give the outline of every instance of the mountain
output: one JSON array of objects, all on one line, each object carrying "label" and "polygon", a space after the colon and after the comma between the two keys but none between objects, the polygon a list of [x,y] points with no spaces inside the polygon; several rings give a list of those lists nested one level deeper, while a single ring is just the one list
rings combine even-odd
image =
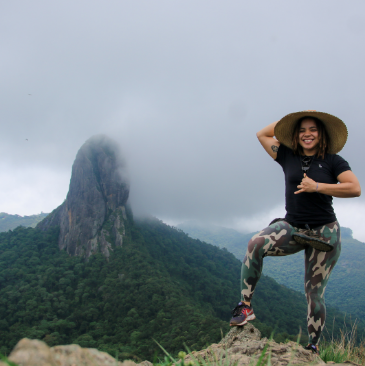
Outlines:
[{"label": "mountain", "polygon": [[[365,244],[353,238],[351,229],[343,227],[341,228],[342,248],[341,255],[331,275],[331,278],[326,289],[326,304],[333,306],[352,317],[353,322],[356,319],[365,322],[365,294],[363,290],[365,282],[365,268],[362,263],[365,256]],[[242,260],[245,254],[248,242],[255,233],[245,234],[240,233],[232,229],[196,224],[190,222],[177,226],[182,229],[192,237],[202,239],[220,247],[224,247],[235,255],[238,259]],[[274,279],[281,284],[298,291],[304,293],[304,256],[303,251],[293,255],[282,257],[265,257],[263,273],[268,276]]]},{"label": "mountain", "polygon": [[[152,339],[156,339],[166,349],[173,354],[183,349],[184,342],[192,351],[216,342],[229,330],[230,311],[239,299],[240,261],[227,251],[191,238],[186,234],[155,219],[134,220],[128,215],[125,238],[122,247],[114,247],[109,257],[96,253],[87,258],[69,255],[65,250],[59,250],[58,243],[59,232],[56,227],[46,231],[36,229],[19,227],[13,231],[0,234],[0,353],[8,354],[18,341],[24,337],[43,340],[50,346],[75,343],[83,347],[95,348],[123,358],[137,357],[152,360],[155,353],[161,352]],[[267,338],[274,330],[276,341],[296,340],[299,329],[303,329],[302,342],[306,343],[306,302],[303,294],[287,288],[266,276],[262,276],[253,303],[257,319],[253,323]],[[327,334],[338,334],[344,323],[351,326],[341,313],[334,308],[328,307]],[[364,335],[364,328],[359,327],[359,337]]]},{"label": "mountain", "polygon": [[0,212],[0,232],[9,231],[7,230],[12,230],[19,226],[30,227],[34,227],[49,214],[47,213],[43,213],[35,215],[26,216],[14,215],[8,214],[4,212]]},{"label": "mountain", "polygon": [[[190,237],[182,231],[169,226],[154,218],[135,219],[127,201],[129,188],[118,146],[110,139],[98,136],[87,141],[78,152],[73,167],[69,193],[64,203],[55,210],[34,228],[19,227],[12,231],[0,233],[0,353],[6,354],[24,337],[43,340],[50,346],[75,343],[83,347],[98,348],[120,358],[153,359],[155,354],[162,355],[154,339],[170,352],[175,353],[186,345],[193,351],[220,340],[229,328],[230,311],[239,300],[241,262],[226,250]],[[285,287],[267,276],[263,276],[257,289],[253,303],[258,320],[253,323],[267,338],[274,331],[276,341],[295,340],[300,329],[306,329],[306,302],[303,294]],[[338,310],[329,307],[327,327],[330,333],[339,334],[339,324],[350,324]],[[359,327],[359,338],[364,334],[364,329]],[[302,342],[307,342],[307,336],[302,335]],[[333,324],[334,317],[340,321]]]},{"label": "mountain", "polygon": [[[232,283],[227,287],[228,304],[221,300],[213,306],[194,296],[196,291],[187,281],[184,274],[175,267],[171,276],[164,262],[154,258],[155,252],[164,251],[162,244],[152,245],[146,232],[142,235],[137,225],[127,224],[125,239],[122,247],[114,247],[109,257],[97,253],[89,257],[87,261],[81,256],[69,256],[67,252],[58,248],[59,231],[55,229],[45,230],[18,227],[14,232],[0,233],[0,353],[6,354],[12,349],[18,340],[24,337],[41,339],[50,345],[76,343],[84,347],[95,347],[113,354],[117,352],[123,357],[137,356],[151,359],[158,348],[152,337],[172,351],[180,350],[184,343],[196,349],[218,340],[222,331],[227,332],[228,323],[218,318],[217,312],[228,314],[236,292]],[[221,280],[216,273],[207,275],[204,260],[208,255],[202,253],[205,248],[199,248],[203,262],[201,272],[189,265],[184,267],[193,276],[194,270],[201,279],[194,282],[201,287],[211,280],[212,296],[219,293]],[[225,274],[229,279],[235,277],[238,267],[234,268],[235,258],[227,252],[216,253],[216,248],[212,247],[217,257],[221,257],[222,264],[230,268]],[[187,260],[192,252],[188,250],[178,261]],[[157,231],[150,234],[161,243]],[[134,219],[128,216],[128,224]],[[203,289],[202,296],[209,295]]]},{"label": "mountain", "polygon": [[60,227],[58,242],[60,249],[64,249],[71,255],[79,255],[88,257],[99,250],[108,257],[113,245],[121,246],[125,235],[126,205],[129,194],[129,185],[126,177],[124,163],[118,146],[116,142],[104,135],[98,135],[88,139],[79,150],[73,164],[69,190],[66,200],[36,227],[42,230],[46,230],[52,227]]}]

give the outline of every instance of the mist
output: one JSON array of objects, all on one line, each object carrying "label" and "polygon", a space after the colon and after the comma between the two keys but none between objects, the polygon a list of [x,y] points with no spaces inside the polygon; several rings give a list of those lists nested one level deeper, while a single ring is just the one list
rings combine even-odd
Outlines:
[{"label": "mist", "polygon": [[[0,44],[4,56],[1,61],[0,117],[2,130],[0,137],[1,169],[0,193],[1,211],[13,214],[27,215],[51,211],[66,199],[73,161],[79,148],[90,136],[104,134],[118,141],[130,175],[130,202],[136,214],[150,213],[168,222],[201,220],[253,232],[279,214],[284,214],[284,179],[280,166],[268,156],[257,141],[255,133],[266,125],[291,112],[310,109],[331,113],[343,119],[349,130],[348,142],[341,153],[361,182],[365,181],[360,150],[365,129],[362,106],[365,84],[363,69],[365,52],[361,46],[365,40],[364,2],[293,2],[288,0],[252,2],[186,1],[110,1],[106,3],[86,1],[54,3],[36,0],[31,3],[15,1],[2,4]],[[335,210],[341,223],[353,229],[355,237],[365,241],[358,218],[363,216],[365,206],[364,197],[335,201]]]}]

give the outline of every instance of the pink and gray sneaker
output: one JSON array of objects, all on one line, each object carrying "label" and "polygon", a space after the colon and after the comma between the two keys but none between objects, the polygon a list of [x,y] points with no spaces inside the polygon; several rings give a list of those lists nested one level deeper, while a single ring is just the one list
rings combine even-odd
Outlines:
[{"label": "pink and gray sneaker", "polygon": [[232,310],[232,314],[233,316],[230,321],[230,326],[241,326],[245,325],[248,321],[254,320],[256,318],[252,308],[253,307],[249,306],[242,302],[239,302],[237,306]]}]

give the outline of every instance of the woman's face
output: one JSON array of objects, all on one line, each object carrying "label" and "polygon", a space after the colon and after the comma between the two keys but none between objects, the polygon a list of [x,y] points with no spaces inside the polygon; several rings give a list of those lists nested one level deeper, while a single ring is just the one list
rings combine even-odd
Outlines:
[{"label": "woman's face", "polygon": [[315,155],[318,150],[319,138],[318,131],[316,123],[313,119],[309,118],[302,119],[301,125],[299,131],[299,143],[302,147],[305,155]]}]

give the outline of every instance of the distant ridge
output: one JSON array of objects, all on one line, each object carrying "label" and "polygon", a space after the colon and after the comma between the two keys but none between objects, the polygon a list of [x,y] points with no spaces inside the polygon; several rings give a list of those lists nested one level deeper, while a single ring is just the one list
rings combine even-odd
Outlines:
[{"label": "distant ridge", "polygon": [[3,212],[1,212],[0,215],[0,232],[9,231],[7,230],[12,230],[19,226],[30,227],[34,227],[48,215],[48,213],[43,213],[27,216],[22,216],[15,214],[14,215]]}]

